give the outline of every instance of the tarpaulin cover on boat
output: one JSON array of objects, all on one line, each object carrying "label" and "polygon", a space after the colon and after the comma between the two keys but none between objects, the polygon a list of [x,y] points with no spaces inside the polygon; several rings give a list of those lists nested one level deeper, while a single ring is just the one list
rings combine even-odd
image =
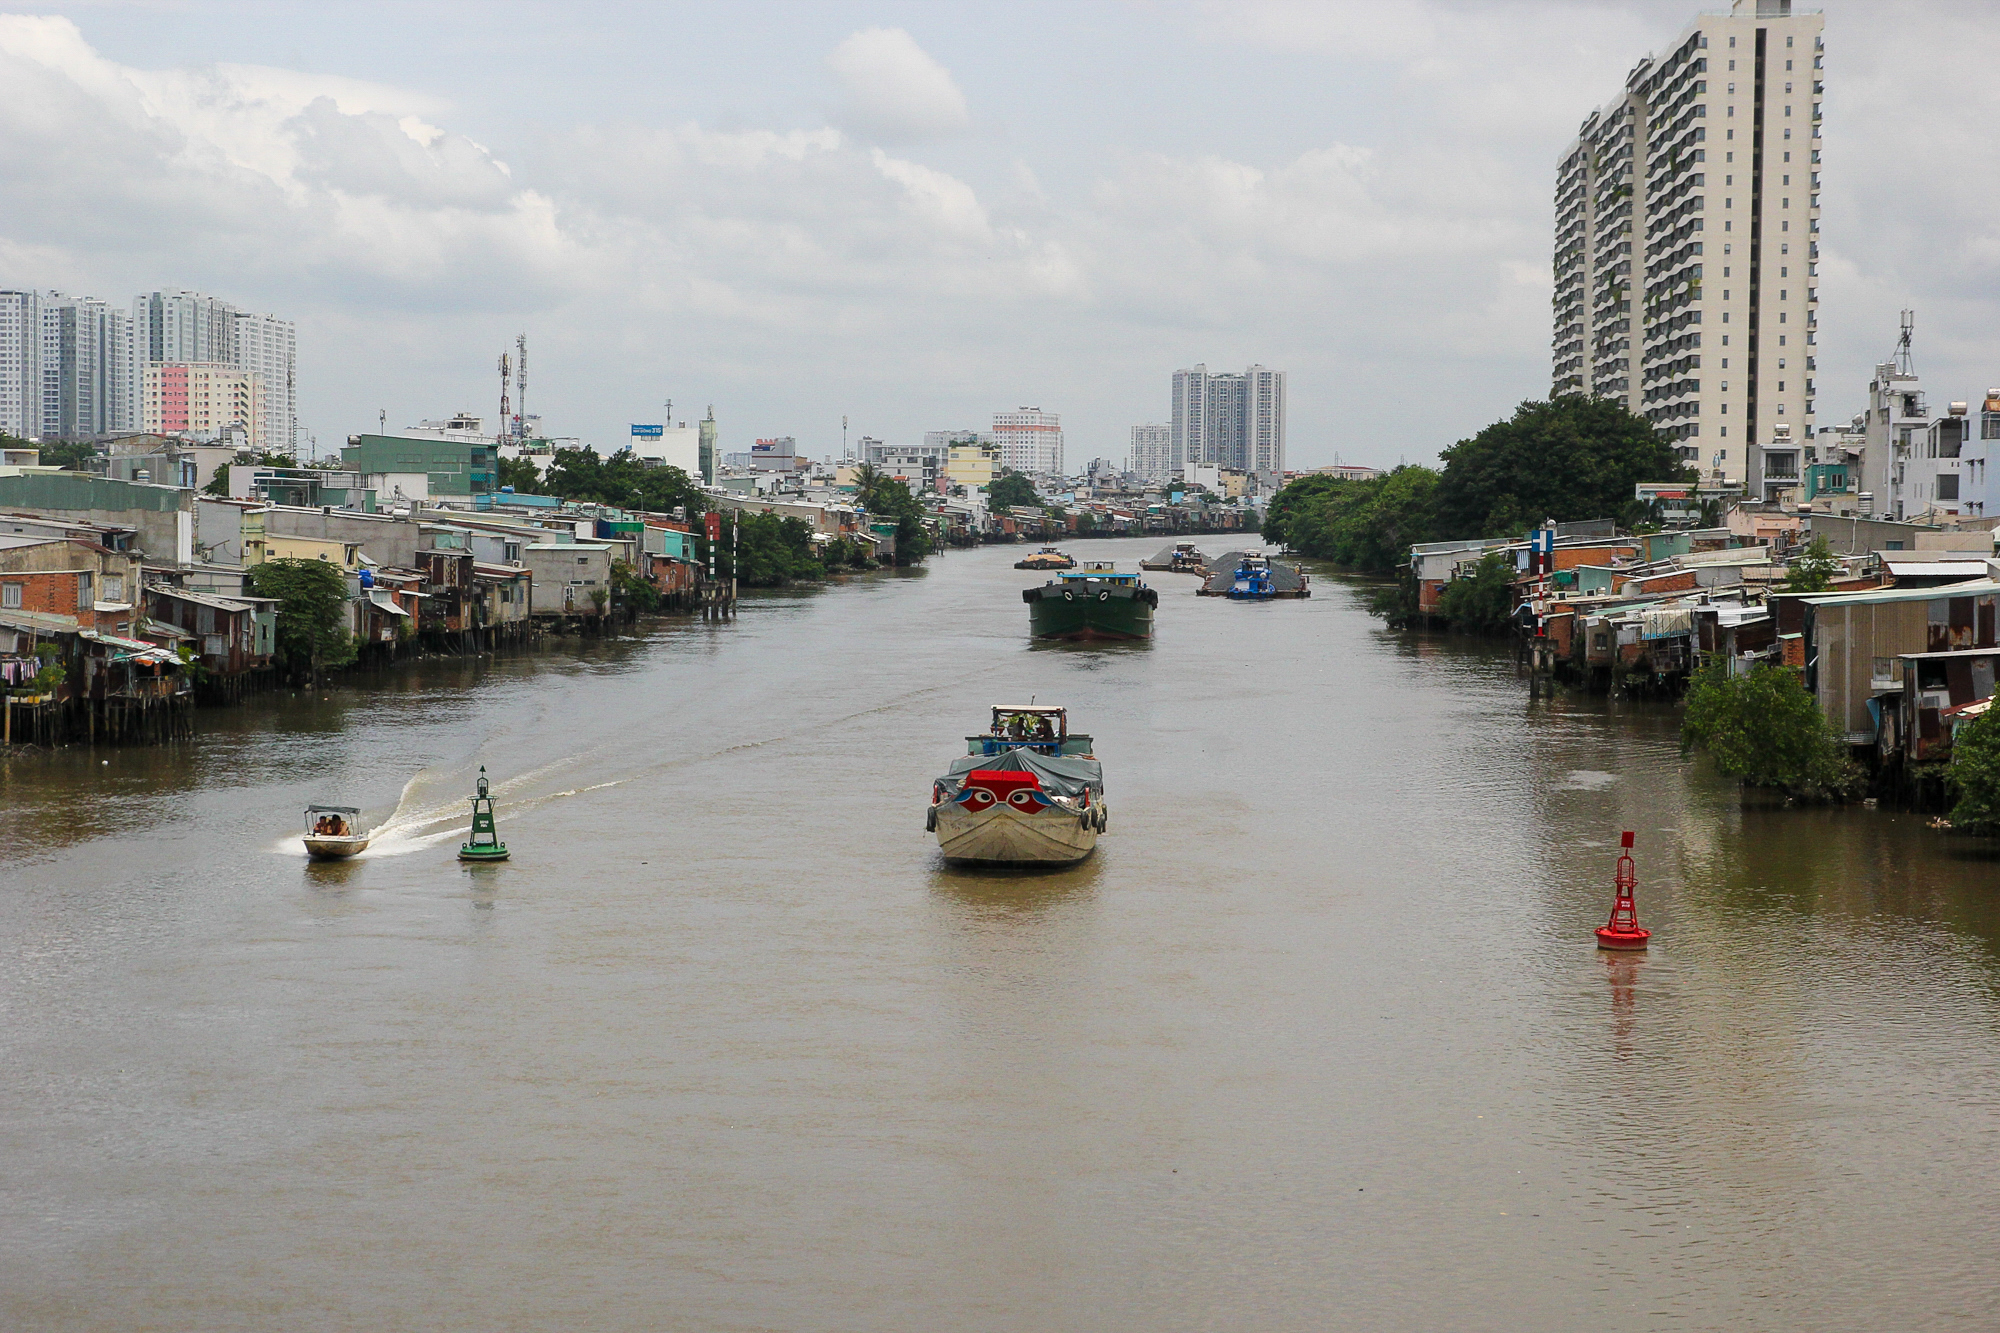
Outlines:
[{"label": "tarpaulin cover on boat", "polygon": [[1080,796],[1086,787],[1101,794],[1104,789],[1101,763],[1097,760],[1071,756],[1049,756],[1022,748],[995,755],[964,755],[954,761],[945,781],[959,783],[973,770],[1025,771],[1034,773],[1044,791],[1070,797]]}]

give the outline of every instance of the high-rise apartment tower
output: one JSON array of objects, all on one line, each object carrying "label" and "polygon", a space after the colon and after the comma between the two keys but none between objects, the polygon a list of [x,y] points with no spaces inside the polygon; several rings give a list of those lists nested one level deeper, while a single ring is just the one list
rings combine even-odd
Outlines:
[{"label": "high-rise apartment tower", "polygon": [[1799,484],[1801,445],[1814,431],[1824,18],[1818,11],[1794,11],[1790,0],[1736,0],[1730,12],[1702,15],[1663,56],[1650,56],[1631,69],[1621,95],[1588,117],[1560,160],[1555,197],[1553,393],[1615,397],[1675,442],[1684,459],[1743,479],[1760,498]]},{"label": "high-rise apartment tower", "polygon": [[1130,470],[1146,481],[1166,481],[1182,466],[1183,460],[1176,457],[1173,446],[1174,434],[1171,426],[1160,424],[1142,424],[1131,427]]},{"label": "high-rise apartment tower", "polygon": [[1177,464],[1214,466],[1245,471],[1283,472],[1285,464],[1285,373],[1254,365],[1242,372],[1209,374],[1204,364],[1174,372],[1171,411],[1172,447]]},{"label": "high-rise apartment tower", "polygon": [[1000,448],[1003,465],[1023,473],[1057,476],[1062,475],[1064,463],[1064,441],[1059,414],[1045,411],[1038,407],[1022,406],[1013,411],[994,412],[992,420],[992,436]]}]

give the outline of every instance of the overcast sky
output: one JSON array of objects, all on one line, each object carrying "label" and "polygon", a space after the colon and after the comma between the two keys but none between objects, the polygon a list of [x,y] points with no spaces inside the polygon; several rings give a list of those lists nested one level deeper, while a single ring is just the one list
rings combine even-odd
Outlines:
[{"label": "overcast sky", "polygon": [[[1165,419],[1173,368],[1260,363],[1289,371],[1291,463],[1421,461],[1548,387],[1550,193],[1559,150],[1637,58],[1671,43],[1698,7],[1647,0],[1327,0],[808,4],[274,4],[164,1],[60,5],[0,18],[0,286],[37,285],[120,300],[153,287],[192,287],[298,321],[301,417],[325,447],[387,415],[392,426],[461,409],[496,415],[498,353],[523,331],[531,348],[529,403],[554,431],[616,448],[634,420],[693,419],[713,403],[727,448],[787,433],[815,456],[838,450],[841,426],[898,443],[1027,403],[1063,413],[1071,464],[1125,454],[1131,424]],[[1869,367],[1892,349],[1900,307],[1917,309],[1917,366],[1940,401],[2000,385],[2000,186],[1992,169],[2000,6],[1829,5],[1819,422],[1832,425],[1861,407]]]}]

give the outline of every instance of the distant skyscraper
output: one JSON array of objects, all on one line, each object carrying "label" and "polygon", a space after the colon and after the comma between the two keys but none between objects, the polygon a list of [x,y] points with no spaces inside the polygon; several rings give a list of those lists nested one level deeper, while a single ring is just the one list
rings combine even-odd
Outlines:
[{"label": "distant skyscraper", "polygon": [[135,391],[132,326],[126,313],[99,299],[40,293],[40,424],[39,433],[43,439],[72,439],[137,430],[138,408]]},{"label": "distant skyscraper", "polygon": [[1790,0],[1735,0],[1730,12],[1702,15],[1665,53],[1634,66],[1617,98],[1589,116],[1560,160],[1556,189],[1552,393],[1612,397],[1652,422],[1690,462],[1720,463],[1759,499],[1799,483],[1802,442],[1813,435],[1817,306],[1823,19],[1818,11],[1794,13]]},{"label": "distant skyscraper", "polygon": [[41,435],[40,345],[40,293],[31,289],[19,290],[0,290],[0,433],[22,438],[33,438]]},{"label": "distant skyscraper", "polygon": [[297,449],[295,324],[272,315],[247,312],[222,299],[193,291],[165,290],[139,295],[132,305],[139,366],[169,363],[221,365],[256,373],[260,385],[259,430],[253,433],[253,447],[289,453]]},{"label": "distant skyscraper", "polygon": [[1175,455],[1174,434],[1171,426],[1159,424],[1134,425],[1131,429],[1130,470],[1142,478],[1151,481],[1165,481],[1181,464],[1182,460]]},{"label": "distant skyscraper", "polygon": [[1286,408],[1286,373],[1254,365],[1242,372],[1210,374],[1203,363],[1173,373],[1171,449],[1181,465],[1208,465],[1237,470],[1283,472],[1285,464]]},{"label": "distant skyscraper", "polygon": [[994,413],[992,434],[1000,446],[1002,465],[1027,474],[1063,475],[1064,443],[1059,414],[1044,411],[1038,407],[1023,406],[1013,411]]}]

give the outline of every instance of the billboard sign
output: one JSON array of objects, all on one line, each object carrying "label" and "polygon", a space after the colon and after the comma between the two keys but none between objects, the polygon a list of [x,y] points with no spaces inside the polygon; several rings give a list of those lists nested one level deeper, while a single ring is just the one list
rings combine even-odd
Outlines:
[{"label": "billboard sign", "polygon": [[636,424],[631,424],[631,434],[633,438],[646,439],[663,439],[664,429],[664,424]]}]

